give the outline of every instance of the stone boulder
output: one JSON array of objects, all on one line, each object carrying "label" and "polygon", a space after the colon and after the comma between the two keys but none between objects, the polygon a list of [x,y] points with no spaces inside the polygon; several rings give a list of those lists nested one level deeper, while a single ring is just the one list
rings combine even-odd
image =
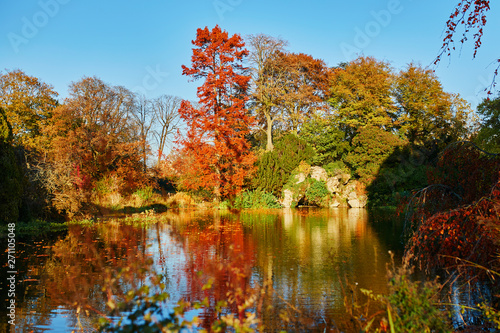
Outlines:
[{"label": "stone boulder", "polygon": [[302,182],[306,180],[306,174],[304,173],[300,173],[296,175],[295,176],[296,184],[302,183]]},{"label": "stone boulder", "polygon": [[282,200],[280,201],[281,205],[285,208],[288,208],[295,207],[299,201],[303,198],[305,194],[303,193],[295,193],[291,190],[289,189],[285,189],[284,192],[284,196]]},{"label": "stone boulder", "polygon": [[292,207],[293,201],[293,193],[291,190],[287,189],[285,189],[284,192],[284,196],[282,201],[281,202],[284,208],[288,208]]},{"label": "stone boulder", "polygon": [[333,194],[336,193],[340,193],[340,181],[338,177],[331,177],[326,180],[326,186],[329,192]]},{"label": "stone boulder", "polygon": [[311,178],[313,178],[318,181],[327,181],[328,177],[326,170],[324,168],[316,166],[312,166],[314,167],[311,167]]},{"label": "stone boulder", "polygon": [[336,208],[340,206],[341,206],[341,205],[340,201],[336,198],[332,200],[329,205],[331,209],[332,208]]},{"label": "stone boulder", "polygon": [[345,185],[348,183],[351,177],[351,175],[346,173],[344,173],[337,176],[338,177],[339,177],[342,184]]}]

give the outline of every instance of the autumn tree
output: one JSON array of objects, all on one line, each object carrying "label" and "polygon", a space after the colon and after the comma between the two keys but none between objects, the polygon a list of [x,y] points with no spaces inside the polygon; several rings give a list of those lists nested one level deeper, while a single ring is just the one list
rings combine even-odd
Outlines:
[{"label": "autumn tree", "polygon": [[158,145],[158,156],[157,164],[159,165],[170,137],[180,128],[180,120],[178,110],[182,100],[175,96],[167,95],[163,95],[151,101],[151,105],[154,116],[155,125],[153,132]]},{"label": "autumn tree", "polygon": [[5,113],[10,124],[11,124],[14,144],[18,145],[22,145],[27,148],[38,149],[42,148],[46,143],[42,142],[42,135],[43,127],[47,125],[50,118],[52,110],[56,107],[58,103],[56,99],[58,95],[51,86],[43,82],[37,78],[26,74],[20,70],[13,70],[0,74],[0,107],[4,109]]},{"label": "autumn tree", "polygon": [[273,57],[279,52],[283,52],[287,42],[279,38],[275,38],[264,34],[258,34],[249,36],[249,45],[251,49],[249,57],[252,70],[251,101],[252,108],[260,125],[264,128],[266,135],[266,151],[270,151],[274,149],[273,140],[273,127],[275,123],[283,120],[283,110],[278,104],[281,94],[283,93],[286,82],[284,79],[286,73],[274,67]]},{"label": "autumn tree", "polygon": [[402,137],[406,139],[413,145],[419,145],[440,144],[442,147],[447,144],[462,139],[466,139],[469,133],[469,125],[473,112],[469,105],[457,95],[446,93],[434,72],[430,70],[414,64],[409,64],[406,69],[402,70],[396,78],[394,94],[398,111],[399,132]]},{"label": "autumn tree", "polygon": [[133,93],[122,87],[109,85],[95,77],[87,77],[71,84],[69,90],[69,96],[64,103],[54,110],[53,125],[47,129],[51,139],[50,155],[53,167],[51,187],[56,196],[56,203],[60,211],[78,211],[81,200],[88,202],[91,189],[95,187],[96,182],[106,177],[114,176],[118,183],[118,190],[125,191],[132,189],[144,183],[141,159],[141,141],[132,116],[134,105]]},{"label": "autumn tree", "polygon": [[322,60],[316,59],[309,55],[301,53],[291,53],[278,51],[267,61],[265,71],[272,76],[274,80],[280,81],[279,85],[280,89],[276,101],[277,107],[282,109],[283,115],[283,119],[281,123],[284,131],[289,131],[296,134],[298,133],[303,122],[315,113],[324,111],[328,108],[326,102],[329,95],[330,76],[331,74],[329,69]]},{"label": "autumn tree", "polygon": [[377,127],[386,130],[390,130],[396,127],[396,110],[392,98],[392,90],[393,78],[392,71],[387,62],[378,61],[371,57],[360,57],[350,62],[335,68],[331,85],[331,97],[330,102],[341,126],[346,133],[347,139],[352,139],[358,128],[368,125]]},{"label": "autumn tree", "polygon": [[194,46],[191,67],[183,66],[183,74],[196,79],[204,79],[204,83],[198,88],[199,107],[194,107],[189,101],[183,101],[179,109],[180,116],[186,123],[188,128],[186,136],[178,141],[182,147],[193,159],[192,167],[198,176],[195,182],[186,179],[184,186],[193,189],[211,189],[216,198],[231,197],[240,192],[246,178],[253,169],[254,155],[249,151],[250,147],[245,136],[250,132],[250,128],[254,123],[254,119],[245,108],[245,104],[248,98],[247,93],[250,77],[247,69],[241,63],[248,54],[241,37],[236,34],[229,37],[227,32],[217,26],[212,29],[198,29],[196,39],[192,42]]}]

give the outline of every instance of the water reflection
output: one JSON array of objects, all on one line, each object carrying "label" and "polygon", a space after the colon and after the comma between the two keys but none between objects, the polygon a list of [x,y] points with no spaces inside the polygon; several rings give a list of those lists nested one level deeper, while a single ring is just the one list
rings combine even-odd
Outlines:
[{"label": "water reflection", "polygon": [[[164,274],[172,302],[182,298],[188,301],[207,299],[212,307],[196,314],[202,318],[204,327],[209,327],[216,318],[215,305],[221,300],[229,300],[226,310],[241,318],[245,315],[243,303],[254,294],[255,300],[250,311],[257,312],[267,330],[282,329],[320,329],[336,327],[345,317],[341,280],[345,278],[377,293],[386,293],[386,264],[389,260],[387,239],[400,238],[397,229],[387,228],[388,234],[374,230],[367,211],[363,209],[334,209],[330,210],[308,209],[258,211],[257,212],[169,211],[162,215],[157,223],[148,227],[127,225],[116,222],[98,224],[91,227],[73,226],[53,244],[49,243],[43,252],[46,257],[36,257],[36,253],[28,253],[21,259],[27,267],[25,271],[36,272],[40,280],[29,288],[34,290],[30,297],[19,294],[18,327],[21,331],[61,330],[61,324],[68,330],[91,330],[99,314],[107,314],[106,304],[111,295],[111,288],[105,288],[126,266],[129,274],[122,275],[112,292],[116,295],[121,295],[131,288],[147,281],[143,268],[151,264],[150,269]],[[202,288],[214,278],[211,288]],[[268,295],[260,294],[263,289]],[[296,317],[305,319],[297,322]]]}]

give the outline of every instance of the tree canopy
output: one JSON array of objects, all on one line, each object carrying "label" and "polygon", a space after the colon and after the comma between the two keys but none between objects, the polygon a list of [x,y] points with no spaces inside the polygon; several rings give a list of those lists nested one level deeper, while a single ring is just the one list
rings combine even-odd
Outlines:
[{"label": "tree canopy", "polygon": [[248,54],[242,38],[236,34],[230,37],[227,33],[217,26],[212,29],[198,29],[196,39],[192,42],[194,46],[191,67],[183,66],[183,74],[196,79],[204,79],[204,83],[198,87],[197,94],[200,106],[196,107],[187,101],[183,101],[179,109],[179,114],[188,126],[186,136],[178,141],[181,145],[183,150],[192,157],[191,171],[198,176],[195,180],[190,177],[182,177],[182,185],[187,188],[194,189],[211,189],[216,198],[231,197],[240,192],[246,177],[253,168],[254,156],[250,151],[250,147],[246,137],[254,123],[254,119],[245,107],[248,97],[247,92],[250,79],[247,68],[242,65],[243,60]]}]

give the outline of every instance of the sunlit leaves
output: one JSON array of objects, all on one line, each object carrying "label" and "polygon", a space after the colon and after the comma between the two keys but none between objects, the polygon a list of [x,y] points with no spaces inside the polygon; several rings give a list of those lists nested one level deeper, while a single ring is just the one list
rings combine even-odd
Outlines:
[{"label": "sunlit leaves", "polygon": [[334,72],[331,88],[332,95],[330,101],[331,105],[338,116],[340,123],[346,130],[348,137],[352,138],[352,134],[360,127],[369,125],[389,130],[395,127],[395,114],[396,110],[391,95],[391,89],[393,81],[392,71],[388,63],[377,60],[371,57],[360,57],[341,67],[336,68]]},{"label": "sunlit leaves", "polygon": [[472,122],[472,111],[469,105],[458,96],[444,92],[442,86],[434,72],[411,63],[406,68],[400,72],[396,79],[394,93],[398,110],[399,129],[400,135],[408,140],[413,145],[425,145],[449,143],[461,139],[466,139],[469,134],[468,124]]},{"label": "sunlit leaves", "polygon": [[15,143],[23,145],[30,148],[39,149],[44,147],[46,143],[43,141],[42,130],[49,122],[52,110],[57,106],[57,102],[56,98],[58,95],[51,86],[39,80],[38,78],[30,76],[19,70],[14,70],[0,75],[0,105],[6,113],[8,121],[11,125]]},{"label": "sunlit leaves", "polygon": [[212,191],[216,198],[230,197],[240,192],[246,178],[253,169],[254,155],[249,151],[250,147],[245,137],[249,132],[254,120],[245,108],[245,104],[247,100],[247,91],[250,78],[247,74],[247,70],[241,63],[248,54],[240,35],[229,36],[217,26],[211,30],[207,28],[198,30],[196,39],[193,43],[192,67],[183,66],[183,74],[196,79],[204,79],[204,83],[198,88],[197,94],[200,103],[200,107],[194,107],[189,101],[183,101],[179,109],[180,116],[186,122],[188,129],[186,136],[178,141],[181,145],[182,153],[191,156],[191,163],[188,171],[189,175],[197,174],[196,182],[190,177],[180,177],[180,185],[189,189],[207,189]]},{"label": "sunlit leaves", "polygon": [[482,119],[482,126],[475,141],[479,146],[488,151],[495,153],[500,153],[500,95],[494,99],[485,99],[478,107],[478,112]]}]

